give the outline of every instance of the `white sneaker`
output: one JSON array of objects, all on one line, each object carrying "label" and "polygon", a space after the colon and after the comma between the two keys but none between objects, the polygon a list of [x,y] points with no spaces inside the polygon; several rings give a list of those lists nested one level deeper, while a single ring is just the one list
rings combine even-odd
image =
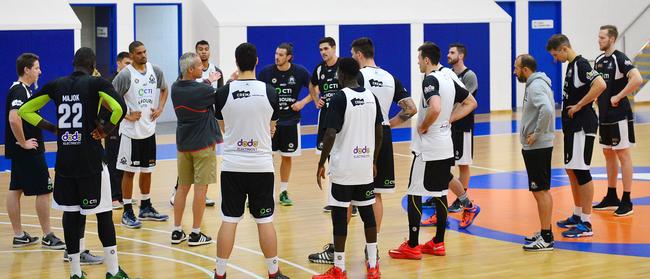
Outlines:
[{"label": "white sneaker", "polygon": [[527,244],[523,245],[523,249],[526,251],[552,251],[554,248],[554,240],[549,243],[545,242],[543,238],[539,236],[534,242]]}]

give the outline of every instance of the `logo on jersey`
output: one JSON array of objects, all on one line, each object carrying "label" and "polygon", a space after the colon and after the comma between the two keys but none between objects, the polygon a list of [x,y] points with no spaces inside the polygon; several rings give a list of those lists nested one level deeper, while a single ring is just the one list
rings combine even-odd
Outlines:
[{"label": "logo on jersey", "polygon": [[125,165],[127,165],[127,159],[124,157],[123,156],[120,160],[120,164]]},{"label": "logo on jersey", "polygon": [[288,84],[291,85],[295,85],[296,83],[295,77],[294,76],[290,76],[288,80]]},{"label": "logo on jersey", "polygon": [[339,84],[337,83],[325,83],[323,86],[324,91],[328,91],[337,90],[339,88]]},{"label": "logo on jersey", "polygon": [[90,199],[92,200],[87,199],[83,199],[82,201],[82,205],[86,206],[96,204],[98,203],[97,199]]},{"label": "logo on jersey", "polygon": [[251,96],[251,92],[249,91],[241,91],[237,90],[239,91],[235,91],[232,93],[233,99],[247,98]]},{"label": "logo on jersey", "polygon": [[149,96],[147,97],[153,96],[153,89],[149,88],[142,88],[138,90],[138,94],[140,97]]},{"label": "logo on jersey", "polygon": [[383,83],[384,82],[380,81],[374,79],[370,79],[369,82],[370,86],[373,87],[383,87]]},{"label": "logo on jersey", "polygon": [[13,100],[11,104],[12,107],[18,107],[22,106],[24,102],[21,100],[16,99],[18,100]]},{"label": "logo on jersey", "polygon": [[628,59],[627,58],[624,62],[624,64],[628,66],[632,66],[633,65],[631,61]]},{"label": "logo on jersey", "polygon": [[259,145],[259,141],[252,139],[248,140],[244,139],[241,139],[236,143],[237,147],[237,151],[246,152],[256,152]]},{"label": "logo on jersey", "polygon": [[591,71],[586,73],[586,76],[588,80],[591,80],[595,78],[600,74],[594,70]]},{"label": "logo on jersey", "polygon": [[260,216],[262,217],[267,216],[272,214],[272,209],[270,208],[264,208],[260,209]]},{"label": "logo on jersey", "polygon": [[[276,89],[275,87],[276,94],[280,95],[281,94],[292,94],[292,89],[290,88],[283,88],[277,87]],[[292,101],[293,99],[289,100],[286,101]],[[282,101],[281,99],[280,101]]]},{"label": "logo on jersey", "polygon": [[363,99],[358,98],[355,98],[351,99],[351,102],[354,107],[361,105],[364,105],[365,104],[365,100]]},{"label": "logo on jersey", "polygon": [[394,186],[395,184],[395,180],[387,179],[385,180],[384,181],[384,186]]},{"label": "logo on jersey", "polygon": [[149,77],[149,83],[151,84],[155,84],[156,82],[156,81],[153,74],[152,73]]},{"label": "logo on jersey", "polygon": [[424,87],[424,93],[430,93],[435,91],[436,87],[433,85],[427,85],[429,86]]},{"label": "logo on jersey", "polygon": [[369,199],[373,197],[374,195],[374,190],[369,190],[365,192],[365,198]]},{"label": "logo on jersey", "polygon": [[323,74],[321,74],[320,77],[320,79],[325,79],[325,75]]},{"label": "logo on jersey", "polygon": [[366,158],[370,157],[371,149],[370,147],[366,146],[359,147],[361,146],[356,146],[352,151],[354,155],[352,156],[355,158]]},{"label": "logo on jersey", "polygon": [[139,79],[135,78],[134,82],[135,84],[139,84]]},{"label": "logo on jersey", "polygon": [[276,78],[272,78],[271,82],[275,84],[276,82],[277,84],[277,79]]},{"label": "logo on jersey", "polygon": [[82,136],[80,132],[79,134],[79,131],[75,131],[74,133],[71,133],[67,131],[61,136],[62,144],[65,145],[77,145],[81,144],[81,140]]},{"label": "logo on jersey", "polygon": [[530,188],[533,189],[537,189],[538,187],[538,186],[534,181],[530,183]]}]

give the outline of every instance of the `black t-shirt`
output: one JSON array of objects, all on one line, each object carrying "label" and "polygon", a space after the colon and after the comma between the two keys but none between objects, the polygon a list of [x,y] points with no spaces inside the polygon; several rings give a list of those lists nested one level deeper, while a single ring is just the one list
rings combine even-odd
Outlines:
[{"label": "black t-shirt", "polygon": [[8,158],[12,158],[18,156],[40,153],[44,153],[44,143],[41,129],[33,126],[24,120],[22,120],[23,133],[25,140],[33,138],[37,140],[38,145],[37,149],[33,149],[27,150],[18,145],[15,137],[11,129],[9,121],[9,112],[12,110],[18,110],[28,99],[32,95],[30,89],[24,84],[20,82],[15,82],[11,87],[7,94],[5,120],[5,156]]},{"label": "black t-shirt", "polygon": [[628,79],[627,75],[631,70],[635,68],[630,59],[622,52],[615,50],[611,56],[607,56],[603,53],[595,59],[595,70],[601,74],[607,84],[607,89],[600,95],[598,99],[599,117],[600,123],[611,123],[626,119],[633,119],[630,103],[627,96],[620,101],[618,107],[612,107],[610,100],[612,96],[616,95],[622,91],[628,83]]},{"label": "black t-shirt", "polygon": [[97,127],[98,119],[98,108],[100,104],[100,92],[104,92],[122,107],[126,113],[126,106],[123,100],[116,92],[111,83],[101,77],[93,77],[82,72],[75,72],[68,76],[57,79],[46,84],[39,93],[31,97],[30,101],[46,94],[55,103],[57,114],[57,151],[55,171],[65,177],[84,177],[96,174],[102,171],[102,162],[103,148],[100,141],[93,139],[91,132]]},{"label": "black t-shirt", "polygon": [[[341,131],[345,120],[345,114],[347,107],[347,99],[345,94],[341,90],[337,90],[331,99],[326,122],[326,127],[335,129],[337,133]],[[376,109],[376,119],[374,124],[378,125],[382,124],[383,119],[380,106],[377,97],[373,95],[375,99]],[[350,89],[356,92],[364,92],[365,88],[361,87],[351,88]]]},{"label": "black t-shirt", "polygon": [[205,83],[200,83],[193,80],[178,80],[172,86],[172,93],[171,97],[177,119],[176,140],[177,150],[182,152],[195,151],[209,146],[214,144],[218,141],[222,141],[221,134],[217,132],[218,128],[215,118],[216,89]]},{"label": "black t-shirt", "polygon": [[274,87],[278,96],[279,108],[279,118],[278,125],[286,126],[291,125],[297,125],[300,121],[300,111],[295,111],[290,107],[298,101],[300,92],[303,87],[308,88],[308,83],[310,79],[309,73],[303,66],[292,63],[287,71],[279,71],[276,65],[269,65],[260,71],[258,79]]},{"label": "black t-shirt", "polygon": [[[458,131],[469,132],[474,129],[475,117],[475,112],[474,110],[463,118],[460,119],[453,123],[452,124],[452,130]],[[457,76],[464,82],[466,78],[465,76],[471,71],[467,68]],[[473,97],[476,97],[477,89],[475,89],[471,92],[470,92]],[[472,73],[473,74],[467,77],[476,80],[476,75]],[[466,87],[470,87],[466,82],[465,85]],[[471,88],[467,88],[468,92]]]},{"label": "black t-shirt", "polygon": [[582,98],[586,96],[590,89],[593,82],[600,74],[593,69],[586,58],[578,56],[568,64],[565,77],[563,92],[562,121],[563,132],[576,132],[582,130],[586,133],[596,133],[598,124],[598,119],[593,108],[592,103],[587,104],[579,111],[575,113],[573,118],[569,118],[567,107],[577,104]]},{"label": "black t-shirt", "polygon": [[339,59],[337,59],[336,63],[330,67],[324,61],[317,65],[314,70],[311,76],[311,84],[319,87],[321,95],[321,99],[324,99],[325,105],[321,109],[321,113],[327,112],[331,99],[335,93],[339,91],[339,86],[337,73],[339,61]]}]

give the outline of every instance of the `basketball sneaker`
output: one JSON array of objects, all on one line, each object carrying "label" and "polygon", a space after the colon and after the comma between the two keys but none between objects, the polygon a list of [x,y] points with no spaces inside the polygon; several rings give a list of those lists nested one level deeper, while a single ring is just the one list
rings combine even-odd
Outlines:
[{"label": "basketball sneaker", "polygon": [[422,204],[422,208],[434,208],[435,206],[435,202],[434,197],[428,197]]},{"label": "basketball sneaker", "polygon": [[567,231],[563,232],[562,233],[563,236],[569,238],[588,237],[593,236],[593,233],[592,228],[590,223],[586,222],[581,222]]},{"label": "basketball sneaker", "polygon": [[62,250],[66,248],[65,244],[62,240],[55,236],[53,232],[50,232],[49,234],[43,237],[41,243],[43,248],[55,250]]},{"label": "basketball sneaker", "polygon": [[216,202],[215,201],[211,199],[206,196],[206,199],[205,204],[207,207],[211,207],[215,206]]},{"label": "basketball sneaker", "polygon": [[23,231],[23,236],[19,237],[13,237],[13,248],[18,248],[27,246],[35,244],[39,241],[39,237],[34,237],[30,236],[27,232]]},{"label": "basketball sneaker", "polygon": [[343,271],[338,267],[335,266],[331,268],[326,272],[320,275],[316,275],[312,276],[312,279],[347,279],[346,272]]},{"label": "basketball sneaker", "polygon": [[122,209],[124,207],[123,203],[117,200],[113,200],[115,201],[112,201],[112,208],[113,210]]},{"label": "basketball sneaker", "polygon": [[437,224],[437,218],[436,214],[433,214],[432,216],[422,221],[421,222],[421,226],[425,227],[429,227],[434,226]]},{"label": "basketball sneaker", "polygon": [[523,245],[523,250],[528,251],[552,251],[554,248],[554,241],[550,241],[548,244],[541,236],[537,238],[537,239],[530,243]]},{"label": "basketball sneaker", "polygon": [[106,279],[127,279],[131,278],[120,268],[122,267],[118,267],[118,273],[114,275],[111,275],[111,274],[107,272],[106,275]]},{"label": "basketball sneaker", "polygon": [[529,243],[534,242],[539,238],[541,238],[541,232],[537,232],[532,235],[533,236],[528,236],[524,238],[525,242]]},{"label": "basketball sneaker", "polygon": [[214,277],[212,278],[217,279],[226,279],[226,273],[225,273],[221,276],[220,276],[216,274],[216,270],[214,269],[213,268],[214,273]]},{"label": "basketball sneaker", "polygon": [[70,279],[86,279],[87,277],[86,278],[86,273],[82,271],[82,275],[81,276],[75,275],[71,276]]},{"label": "basketball sneaker", "polygon": [[284,275],[278,270],[276,273],[268,275],[269,279],[289,279],[289,277]]},{"label": "basketball sneaker", "polygon": [[280,204],[284,206],[292,206],[293,204],[292,200],[289,198],[288,193],[287,191],[283,191],[280,193],[279,200]]},{"label": "basketball sneaker", "polygon": [[581,223],[581,221],[580,216],[574,215],[571,216],[564,220],[558,221],[556,223],[558,227],[563,228],[571,228]]},{"label": "basketball sneaker", "polygon": [[622,202],[616,196],[612,197],[607,195],[602,199],[602,201],[597,204],[592,206],[593,210],[598,211],[616,210]]},{"label": "basketball sneaker", "polygon": [[145,207],[140,207],[140,212],[138,216],[138,219],[142,220],[155,221],[166,221],[170,218],[168,217],[170,216],[162,214],[158,213],[156,209],[152,206],[147,206]]},{"label": "basketball sneaker", "polygon": [[331,212],[332,208],[332,206],[328,205],[324,207],[323,206],[323,211],[324,213],[328,213]]},{"label": "basketball sneaker", "polygon": [[184,231],[180,230],[181,231],[175,230],[172,232],[171,239],[171,243],[174,244],[179,244],[186,240],[188,238]]},{"label": "basketball sneaker", "polygon": [[331,243],[327,244],[322,248],[325,249],[321,252],[311,254],[308,256],[308,260],[313,263],[324,264],[334,264],[334,245]]},{"label": "basketball sneaker", "polygon": [[630,202],[621,202],[621,203],[615,211],[614,214],[615,216],[620,217],[627,216],[633,214],[633,204]]},{"label": "basketball sneaker", "polygon": [[358,210],[357,206],[352,206],[351,212],[351,216],[353,216],[354,217],[358,215]]},{"label": "basketball sneaker", "polygon": [[366,262],[367,274],[366,278],[369,279],[377,279],[381,278],[381,273],[379,270],[379,261],[377,261],[374,268],[371,268],[368,262]]},{"label": "basketball sneaker", "polygon": [[141,228],[142,224],[135,216],[132,210],[124,210],[122,217],[122,225],[128,228],[132,229],[136,229]]},{"label": "basketball sneaker", "polygon": [[479,204],[472,204],[474,205],[470,208],[465,208],[463,211],[462,217],[461,221],[459,225],[459,228],[464,229],[470,226],[476,218],[480,212],[481,211],[480,206],[477,205]]},{"label": "basketball sneaker", "polygon": [[420,246],[421,253],[439,256],[445,256],[446,254],[445,245],[444,247],[444,242],[437,243],[433,243],[433,239]]},{"label": "basketball sneaker", "polygon": [[419,245],[415,247],[410,247],[407,240],[405,240],[398,248],[389,250],[389,256],[395,259],[407,259],[420,260],[422,257],[422,253]]},{"label": "basketball sneaker", "polygon": [[[80,253],[80,265],[98,265],[103,263],[104,259],[103,257],[91,254],[89,250],[86,250]],[[63,261],[66,262],[71,262],[72,258],[68,255],[67,251],[64,251],[64,256]]]},{"label": "basketball sneaker", "polygon": [[212,243],[212,238],[206,235],[201,232],[197,233],[192,232],[189,236],[188,245],[191,246],[197,246],[204,245]]},{"label": "basketball sneaker", "polygon": [[457,198],[448,209],[448,212],[455,213],[460,212],[463,208],[461,203],[459,199]]}]

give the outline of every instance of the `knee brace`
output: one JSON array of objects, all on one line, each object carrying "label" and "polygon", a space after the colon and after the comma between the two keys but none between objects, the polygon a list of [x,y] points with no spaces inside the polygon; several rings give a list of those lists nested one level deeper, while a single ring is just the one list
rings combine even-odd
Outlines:
[{"label": "knee brace", "polygon": [[592,177],[589,170],[573,170],[574,175],[575,175],[577,180],[578,180],[579,185],[583,185],[592,181]]},{"label": "knee brace", "polygon": [[103,247],[110,247],[116,245],[116,235],[114,225],[112,218],[112,211],[107,211],[100,213],[96,214],[98,225],[98,234]]},{"label": "knee brace", "polygon": [[331,212],[333,229],[333,234],[336,236],[347,236],[347,208],[339,207],[334,206]]},{"label": "knee brace", "polygon": [[370,206],[364,206],[358,207],[359,214],[361,218],[364,223],[364,229],[376,227],[376,222],[372,205],[368,205]]}]

